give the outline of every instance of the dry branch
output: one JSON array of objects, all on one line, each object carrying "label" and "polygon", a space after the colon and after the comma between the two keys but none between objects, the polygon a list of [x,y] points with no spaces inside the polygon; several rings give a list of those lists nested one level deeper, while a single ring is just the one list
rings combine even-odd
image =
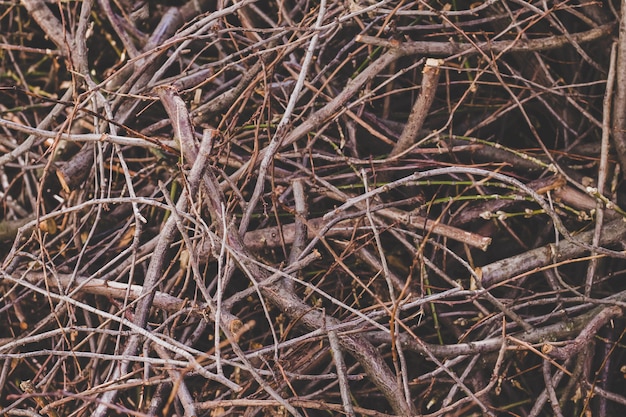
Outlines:
[{"label": "dry branch", "polygon": [[615,92],[612,117],[612,135],[614,144],[621,167],[622,172],[622,176],[626,176],[626,80],[626,23],[623,17],[626,11],[623,7],[621,10],[622,16],[619,27],[619,35],[617,45],[617,59],[615,73]]},{"label": "dry branch", "polygon": [[[487,288],[505,281],[518,279],[532,271],[536,271],[541,268],[555,266],[562,262],[574,260],[587,252],[587,248],[568,241],[552,243],[536,249],[486,265],[480,268],[482,285]],[[625,222],[621,219],[605,225],[601,234],[600,243],[603,247],[613,246],[623,241],[626,231]],[[577,241],[591,243],[595,231],[587,231],[576,236]]]},{"label": "dry branch", "polygon": [[[620,415],[626,408],[615,363],[624,355],[625,260],[623,120],[624,26],[616,2],[487,1],[477,4],[384,0],[372,3],[316,1],[294,5],[255,0],[226,3],[190,0],[177,7],[172,2],[114,1],[50,2],[27,0],[0,4],[0,224],[9,231],[0,235],[0,414],[119,415],[310,415],[324,413],[355,415]],[[614,72],[609,65],[612,37],[619,36]]]},{"label": "dry branch", "polygon": [[444,61],[430,58],[427,60],[423,70],[423,75],[420,94],[412,108],[409,118],[399,139],[390,152],[390,157],[395,157],[410,148],[417,140],[426,117],[429,112],[436,93],[440,72],[440,67]]},{"label": "dry branch", "polygon": [[582,32],[566,35],[562,35],[536,39],[520,39],[471,43],[441,42],[422,42],[418,41],[400,42],[386,40],[368,36],[358,36],[357,41],[373,45],[399,49],[403,55],[411,55],[448,56],[475,53],[499,54],[503,52],[512,53],[521,52],[544,51],[561,47],[568,44],[572,41],[579,43],[590,42],[609,35],[614,30],[614,24],[608,24]]}]

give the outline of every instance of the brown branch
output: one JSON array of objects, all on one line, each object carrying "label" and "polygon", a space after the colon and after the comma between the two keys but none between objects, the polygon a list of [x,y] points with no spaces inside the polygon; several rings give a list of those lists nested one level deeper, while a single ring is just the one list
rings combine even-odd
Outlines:
[{"label": "brown branch", "polygon": [[[413,229],[422,230],[458,241],[485,251],[491,242],[491,238],[483,236],[416,215],[397,209],[381,209],[375,213],[395,223]],[[295,239],[298,225],[292,223],[246,232],[243,239],[244,245],[251,251],[255,251],[279,247],[283,244],[291,245]],[[362,227],[359,219],[347,219],[334,224],[328,229],[329,222],[322,218],[315,218],[306,221],[308,239],[325,236],[330,237],[348,237],[352,235],[356,228]],[[199,253],[202,258],[208,257],[211,253],[211,242],[206,241],[200,248]],[[370,228],[364,228],[365,232]]]},{"label": "brown branch", "polygon": [[417,139],[424,122],[429,112],[436,93],[440,70],[440,66],[444,64],[442,60],[428,58],[423,70],[423,75],[420,94],[413,106],[407,122],[401,135],[389,155],[390,158],[396,157],[412,146]]},{"label": "brown branch", "polygon": [[[277,407],[281,404],[275,400],[263,399],[245,399],[222,400],[214,400],[206,401],[196,404],[196,409],[201,410],[220,409],[228,407],[262,407],[267,410],[270,407]],[[298,407],[316,410],[328,411],[340,414],[345,412],[343,405],[339,404],[333,404],[327,401],[319,401],[304,399],[294,398],[287,401],[292,405]],[[398,415],[388,414],[368,409],[362,407],[354,406],[354,411],[362,415],[377,417],[395,417]]]},{"label": "brown branch", "polygon": [[[382,392],[396,412],[401,415],[409,415],[414,413],[412,405],[407,403],[402,395],[402,391],[395,378],[381,356],[367,340],[358,334],[339,335],[340,345],[354,356],[361,365],[371,380]],[[292,319],[310,329],[318,329],[339,324],[339,320],[328,316],[317,309],[313,309],[292,292],[285,290],[284,286],[277,283],[260,286],[261,293],[272,303]],[[249,273],[254,280],[262,283],[269,280],[268,272],[256,263],[253,256],[245,245],[232,223],[228,221],[220,224],[232,224],[225,232],[230,251],[242,268]],[[209,184],[208,195],[215,197],[210,199],[211,204],[220,204],[212,209],[216,212],[221,205],[222,197],[217,181],[212,173],[208,173],[206,178],[205,185]]]},{"label": "brown branch", "polygon": [[62,27],[61,23],[54,15],[43,0],[23,0],[22,3],[29,13],[46,34],[56,45],[61,50],[61,54],[67,58],[70,58],[73,47],[73,42],[66,36],[67,34],[66,30]]},{"label": "brown branch", "polygon": [[[605,195],[605,191],[608,175],[609,146],[611,116],[611,109],[615,79],[616,61],[616,46],[614,43],[611,50],[609,70],[603,102],[602,135],[600,150],[600,160],[596,187],[598,195]],[[605,217],[605,211],[603,202],[598,200],[596,203],[596,221],[594,234],[592,242],[593,246],[598,246]],[[584,292],[585,296],[590,296],[597,270],[598,259],[595,258],[591,260],[587,269],[587,274]]]},{"label": "brown branch", "polygon": [[[390,64],[400,58],[403,55],[398,50],[393,49],[386,52],[368,66],[358,75],[347,83],[344,89],[337,94],[331,101],[319,110],[309,116],[301,123],[288,133],[281,142],[281,149],[291,145],[298,140],[316,130],[320,126],[336,115],[338,110],[340,110],[350,98],[362,90],[363,86],[382,71]],[[250,162],[246,162],[233,176],[236,178],[249,169]],[[259,161],[265,155],[265,148],[260,153]]]},{"label": "brown branch", "polygon": [[552,408],[553,412],[556,417],[563,417],[563,416],[556,393],[554,385],[552,383],[552,376],[550,372],[550,361],[545,357],[542,362],[542,371],[547,394],[550,401],[549,401]]},{"label": "brown branch", "polygon": [[475,46],[468,43],[417,41],[400,42],[393,40],[392,41],[371,36],[359,35],[357,41],[376,46],[380,46],[399,50],[402,54],[407,56],[416,55],[445,56],[463,54],[483,53],[492,54],[521,52],[542,51],[559,48],[569,44],[572,40],[579,43],[590,42],[609,35],[613,31],[615,24],[607,24],[582,32],[569,35],[558,35],[550,37],[534,39],[520,39],[501,41],[478,42]]},{"label": "brown branch", "polygon": [[[144,283],[133,321],[134,324],[142,328],[146,326],[158,284],[165,269],[165,263],[170,244],[178,231],[175,216],[170,216],[163,226],[146,272]],[[202,142],[200,151],[201,157],[194,160],[187,181],[187,188],[180,197],[176,207],[179,212],[184,212],[192,198],[197,193],[203,173],[208,163],[208,150],[210,146],[210,138]],[[119,393],[115,390],[105,392],[100,403],[94,412],[94,416],[101,417],[107,414],[107,404],[113,402]],[[139,335],[133,335],[128,341],[124,349],[124,355],[133,355],[139,347],[140,339]],[[115,380],[125,374],[130,364],[127,360],[118,365],[110,379]],[[192,148],[182,150],[186,156],[198,156],[198,151],[195,147],[195,143],[191,143]],[[190,138],[181,139],[181,148],[190,144]],[[185,114],[181,114],[181,119],[185,119]]]},{"label": "brown branch", "polygon": [[[574,336],[577,340],[589,325],[593,330],[602,327],[601,321],[594,322],[599,315],[604,320],[608,314],[612,318],[611,314],[615,314],[626,306],[626,292],[621,292],[602,301],[608,304],[621,304],[621,307],[614,305],[607,307],[603,305],[577,316],[564,319],[558,322],[518,333],[510,333],[516,335],[516,338],[528,344],[545,344],[546,339],[552,341],[550,348],[554,349],[558,341]],[[466,355],[485,354],[498,351],[505,342],[506,336],[491,337],[475,341],[440,345],[417,340],[409,334],[401,333],[398,337],[398,342],[406,349],[422,354],[431,354],[438,358],[460,357]],[[391,335],[377,331],[365,333],[366,337],[374,343],[391,343]],[[586,332],[584,338],[588,337],[594,332]],[[579,342],[585,340],[580,338]],[[576,345],[576,350],[580,347]]]},{"label": "brown branch", "polygon": [[[556,244],[550,244],[486,265],[480,268],[482,275],[482,285],[487,289],[504,281],[518,278],[528,273],[564,260],[571,260],[588,252],[588,248],[569,241],[563,241]],[[626,229],[624,221],[620,219],[605,225],[599,244],[604,247],[613,246],[623,241],[626,236]],[[592,242],[594,231],[587,231],[576,236],[576,241],[588,244]]]},{"label": "brown branch", "polygon": [[[40,272],[29,272],[23,277],[33,284],[47,278],[50,289],[58,287],[73,291],[70,286],[78,288],[79,292],[84,293],[98,295],[122,300],[127,299],[132,302],[140,298],[145,291],[143,286],[139,285],[122,283],[95,278],[80,277],[75,277],[71,274],[44,274]],[[170,312],[178,312],[187,307],[194,307],[190,302],[160,291],[156,291],[154,295],[153,306],[158,309]],[[190,309],[190,314],[202,317],[203,311],[197,307]]]},{"label": "brown branch", "polygon": [[622,177],[626,179],[626,7],[621,7],[621,16],[619,28],[619,38],[617,44],[617,58],[615,76],[615,96],[613,101],[612,124],[612,132],[613,140],[621,168]]},{"label": "brown branch", "polygon": [[600,328],[614,318],[619,317],[623,314],[622,308],[615,306],[602,309],[596,313],[573,341],[569,342],[564,346],[556,346],[553,344],[545,344],[543,348],[543,352],[557,359],[564,360],[572,357],[582,350],[586,345],[590,343],[597,334]]}]

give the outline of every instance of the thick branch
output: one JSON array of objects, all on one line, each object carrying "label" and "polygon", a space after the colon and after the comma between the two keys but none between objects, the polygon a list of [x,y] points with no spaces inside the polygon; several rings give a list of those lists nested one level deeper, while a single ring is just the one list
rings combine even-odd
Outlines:
[{"label": "thick branch", "polygon": [[477,42],[476,44],[464,43],[420,41],[401,42],[388,40],[369,36],[358,36],[357,41],[377,46],[396,48],[404,55],[419,55],[446,56],[460,54],[470,54],[482,52],[489,54],[523,52],[542,51],[560,48],[573,42],[582,43],[593,41],[608,35],[613,31],[614,24],[606,24],[585,32],[575,33],[568,36],[560,35],[545,38],[529,39],[520,39],[485,42]]}]

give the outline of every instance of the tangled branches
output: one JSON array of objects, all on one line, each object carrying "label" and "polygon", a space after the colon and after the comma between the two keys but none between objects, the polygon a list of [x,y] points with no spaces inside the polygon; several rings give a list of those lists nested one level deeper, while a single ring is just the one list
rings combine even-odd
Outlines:
[{"label": "tangled branches", "polygon": [[620,197],[624,167],[623,54],[616,44],[618,13],[612,3],[492,1],[451,7],[428,1],[333,2],[190,1],[182,5],[128,0],[67,2],[22,1],[1,6],[0,160],[2,215],[0,226],[1,282],[0,407],[2,415],[186,415],[471,415],[579,415],[590,409],[599,416],[624,411],[626,399],[618,393],[626,288],[622,282],[624,226]]}]

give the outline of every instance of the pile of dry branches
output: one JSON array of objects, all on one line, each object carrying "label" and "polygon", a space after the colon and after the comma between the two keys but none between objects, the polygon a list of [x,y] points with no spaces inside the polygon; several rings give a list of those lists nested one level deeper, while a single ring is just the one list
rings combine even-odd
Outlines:
[{"label": "pile of dry branches", "polygon": [[617,2],[531,1],[438,2],[434,1],[192,1],[182,4],[138,0],[24,1],[0,4],[0,298],[0,415],[96,416],[345,415],[516,416],[614,414],[626,411],[626,398],[616,389],[625,376],[622,309],[626,304],[622,242],[626,234],[620,197],[626,163],[626,45]]}]

